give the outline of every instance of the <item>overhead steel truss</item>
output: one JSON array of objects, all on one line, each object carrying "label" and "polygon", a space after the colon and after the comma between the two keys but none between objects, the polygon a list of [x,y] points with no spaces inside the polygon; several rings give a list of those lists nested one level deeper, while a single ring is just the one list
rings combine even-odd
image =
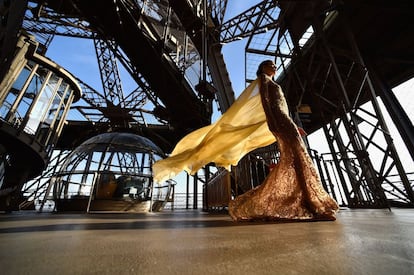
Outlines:
[{"label": "overhead steel truss", "polygon": [[[82,107],[79,103],[76,108],[83,114],[88,114],[91,108],[100,109],[93,116],[89,115],[87,119],[93,117],[99,121],[107,121],[115,125],[123,127],[129,124],[146,125],[144,114],[151,115],[161,124],[168,125],[169,123],[165,106],[142,75],[140,70],[120,48],[115,40],[100,32],[89,23],[86,18],[58,12],[39,1],[29,1],[28,8],[22,27],[35,35],[46,51],[55,36],[86,38],[94,41],[102,81],[103,93],[91,88],[84,92],[83,98],[89,106]],[[202,83],[212,82],[219,88],[214,91],[207,86],[200,86],[201,90],[198,95],[202,101],[208,100],[205,104],[210,105],[210,99],[203,92],[211,93],[217,92],[217,99],[220,110],[225,111],[234,100],[232,90],[228,80],[222,77],[227,74],[223,69],[222,57],[217,52],[218,48],[213,46],[207,46],[203,50],[201,45],[218,43],[216,39],[206,39],[200,42],[200,36],[203,40],[208,37],[214,38],[215,27],[211,30],[211,26],[218,26],[222,23],[226,9],[227,1],[197,1],[126,1],[116,1],[115,5],[123,6],[139,14],[138,24],[144,33],[151,39],[156,39],[160,45],[164,48],[163,52],[168,53],[179,69],[183,72],[198,63],[204,62],[194,67],[200,66],[199,71],[203,70]],[[139,86],[133,91],[128,93],[122,89],[117,66],[119,60]],[[173,12],[172,6],[178,11],[187,8],[190,12],[183,15],[191,26],[192,32],[188,31],[188,37],[193,39],[197,45],[193,45],[188,38],[179,38],[186,35],[181,30],[180,21],[187,22],[182,18],[178,18]],[[200,30],[195,28],[193,22],[199,22],[204,25],[204,35],[200,35]],[[122,109],[118,108],[111,99],[116,99]],[[202,18],[206,12],[210,15],[208,20]],[[145,109],[143,105],[149,102],[153,105]],[[158,21],[166,20],[163,26]],[[122,98],[128,98],[128,102],[124,102]],[[208,72],[209,68],[213,68],[213,72]],[[208,6],[204,12],[203,8],[204,5]],[[206,24],[210,25],[207,31]],[[111,97],[110,101],[104,100]],[[102,115],[98,119],[98,114]],[[135,118],[139,118],[138,122]]]},{"label": "overhead steel truss", "polygon": [[[389,130],[384,119],[378,100],[378,96],[370,71],[366,65],[363,57],[356,43],[352,32],[346,24],[346,14],[338,12],[340,22],[347,44],[338,45],[331,43],[326,39],[325,32],[322,25],[317,23],[313,24],[316,34],[319,39],[316,54],[327,54],[329,65],[319,71],[326,76],[326,82],[322,85],[336,85],[338,92],[338,100],[334,102],[330,101],[326,104],[323,88],[314,92],[315,100],[320,102],[320,111],[322,116],[333,108],[339,110],[342,114],[338,119],[332,120],[323,128],[332,152],[340,152],[340,156],[333,154],[338,174],[342,174],[342,184],[343,192],[350,207],[389,207],[392,203],[414,204],[414,194],[405,170],[397,153]],[[377,151],[374,157],[369,155],[371,146]],[[360,82],[353,87],[346,82]],[[370,99],[364,105],[361,101],[367,98]],[[348,89],[356,89],[353,93]],[[309,77],[312,77],[312,72],[309,72]],[[351,98],[347,95],[356,95]]]},{"label": "overhead steel truss", "polygon": [[[143,113],[150,114],[158,119],[161,124],[169,124],[163,117],[156,117],[152,110],[142,108],[148,101],[152,103],[154,109],[160,109],[164,106],[159,100],[157,96],[143,77],[138,69],[120,49],[115,40],[109,38],[103,39],[101,34],[97,33],[84,18],[73,17],[62,13],[58,13],[52,9],[38,3],[29,1],[28,9],[31,12],[26,12],[23,24],[23,28],[31,33],[36,34],[36,37],[46,50],[56,35],[70,37],[84,38],[93,40],[102,81],[103,93],[93,89],[79,79],[85,88],[83,95],[83,100],[90,106],[77,106],[76,108],[84,115],[86,119],[94,121],[106,121],[116,127],[128,127],[128,123],[136,123],[144,126],[146,123]],[[126,69],[137,83],[138,87],[133,91],[123,91],[122,86],[121,79],[119,75],[118,62],[121,62]],[[146,5],[149,10],[156,8],[156,5],[151,5],[150,1],[141,5]],[[100,111],[89,113],[93,109]],[[157,9],[157,12],[162,12],[162,9]],[[186,65],[191,65],[191,62]]]},{"label": "overhead steel truss", "polygon": [[[384,84],[381,78],[365,59],[356,42],[353,32],[347,26],[348,14],[335,10],[336,1],[324,1],[332,4],[324,11],[330,14],[324,22],[313,18],[306,31],[301,31],[300,38],[290,27],[285,10],[280,6],[284,1],[275,1],[265,0],[227,22],[222,22],[227,1],[210,1],[212,17],[219,23],[219,43],[228,43],[248,37],[246,48],[246,83],[254,79],[254,72],[260,62],[265,59],[274,59],[278,67],[278,78],[289,98],[289,103],[295,119],[298,124],[307,126],[307,115],[317,116],[323,123],[323,129],[331,151],[330,155],[323,155],[320,173],[325,186],[330,188],[333,196],[343,205],[351,207],[389,207],[395,205],[414,206],[413,187],[400,160],[379,106],[378,95],[383,95]],[[117,48],[116,41],[107,40],[103,43],[96,39],[98,58],[107,60],[100,65],[108,71],[102,78],[106,86],[104,94],[98,93],[98,99],[93,99],[92,93],[84,96],[94,108],[100,106],[99,100],[110,99],[121,104],[124,109],[130,106],[139,108],[146,96],[136,96],[144,93],[155,105],[157,101],[156,95],[151,93],[143,78],[137,77],[142,82],[134,97],[140,99],[135,103],[119,95],[120,85],[119,78],[112,72],[117,68],[109,61],[116,56],[124,61],[126,67],[137,75],[137,68],[128,64],[128,58]],[[50,12],[51,20],[40,21],[36,18],[36,25],[29,27],[35,32],[53,35],[57,34],[70,36],[102,38],[90,31],[87,24],[80,19],[55,16]],[[345,43],[337,44],[328,37],[330,17],[346,36]],[[203,1],[192,1],[194,11]],[[313,104],[310,112],[305,111],[309,102]],[[373,148],[376,153],[375,160],[369,153]],[[315,130],[309,123],[311,133]],[[161,1],[165,6],[168,1]],[[335,91],[334,95],[326,93]],[[147,1],[139,1],[141,5]]]}]

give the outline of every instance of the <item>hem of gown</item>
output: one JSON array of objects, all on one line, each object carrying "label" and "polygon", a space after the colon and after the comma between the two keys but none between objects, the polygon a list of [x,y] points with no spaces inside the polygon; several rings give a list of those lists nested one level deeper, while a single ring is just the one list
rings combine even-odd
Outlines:
[{"label": "hem of gown", "polygon": [[239,222],[254,222],[256,221],[261,222],[259,221],[266,222],[302,222],[323,221],[334,221],[336,220],[336,216],[331,214],[315,214],[314,216],[304,217],[292,217],[288,218],[282,217],[267,216],[259,217],[253,217],[245,218],[237,217],[239,218],[232,217],[234,221]]}]

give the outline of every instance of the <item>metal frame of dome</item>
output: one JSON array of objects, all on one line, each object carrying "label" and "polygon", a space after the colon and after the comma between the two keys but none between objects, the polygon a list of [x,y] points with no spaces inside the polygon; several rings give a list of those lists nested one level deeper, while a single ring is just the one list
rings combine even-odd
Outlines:
[{"label": "metal frame of dome", "polygon": [[119,132],[114,132],[110,133],[105,133],[92,137],[85,141],[79,146],[75,150],[83,146],[87,146],[95,144],[111,144],[112,146],[119,145],[127,147],[133,147],[137,149],[141,149],[144,151],[150,151],[160,156],[165,156],[164,152],[156,145],[150,140],[144,137],[135,134]]}]

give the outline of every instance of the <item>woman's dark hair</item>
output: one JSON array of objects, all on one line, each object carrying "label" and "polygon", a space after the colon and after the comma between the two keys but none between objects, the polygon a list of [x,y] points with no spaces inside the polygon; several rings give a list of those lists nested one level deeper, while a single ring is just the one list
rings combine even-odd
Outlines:
[{"label": "woman's dark hair", "polygon": [[263,61],[259,64],[256,74],[257,77],[261,75],[260,74],[264,73],[263,72],[263,67],[267,65],[272,65],[273,63],[273,61],[271,60],[266,60],[264,61]]}]

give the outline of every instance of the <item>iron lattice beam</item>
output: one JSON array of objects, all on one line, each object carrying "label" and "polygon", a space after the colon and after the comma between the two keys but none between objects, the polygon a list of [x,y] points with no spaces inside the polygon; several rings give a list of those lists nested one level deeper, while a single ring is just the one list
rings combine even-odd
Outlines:
[{"label": "iron lattice beam", "polygon": [[43,34],[56,35],[70,37],[93,39],[96,32],[84,18],[73,16],[58,12],[44,5],[37,3],[39,1],[29,1],[27,9],[22,27],[29,32],[37,34]]},{"label": "iron lattice beam", "polygon": [[227,21],[221,25],[220,30],[220,43],[228,43],[234,41],[240,40],[244,38],[252,36],[254,34],[265,32],[278,27],[279,23],[277,19],[277,15],[275,18],[275,13],[278,9],[278,1],[266,0],[245,11],[239,15]]},{"label": "iron lattice beam", "polygon": [[[325,128],[325,133],[330,143],[331,152],[340,151],[340,157],[334,159],[337,164],[338,173],[346,172],[343,177],[348,179],[341,183],[350,207],[389,207],[394,200],[413,206],[414,199],[411,187],[394,145],[377,100],[377,95],[371,77],[351,31],[345,22],[348,14],[339,12],[337,22],[337,26],[345,36],[344,40],[339,44],[328,37],[328,30],[316,21],[313,26],[319,39],[314,48],[319,49],[319,58],[314,59],[321,61],[322,56],[326,56],[326,65],[318,73],[324,75],[325,82],[314,85],[315,95],[319,102],[325,101],[332,104],[320,104],[319,109],[322,116],[329,122],[330,128]],[[396,186],[391,179],[395,172],[400,178],[400,187]],[[376,148],[375,161],[368,153]],[[333,94],[324,92],[329,87],[337,92]],[[327,108],[323,106],[332,106]]]},{"label": "iron lattice beam", "polygon": [[215,20],[215,22],[217,26],[221,26],[223,23],[224,18],[227,6],[227,4],[228,0],[208,0],[208,9],[210,12],[211,17],[214,22]]}]

